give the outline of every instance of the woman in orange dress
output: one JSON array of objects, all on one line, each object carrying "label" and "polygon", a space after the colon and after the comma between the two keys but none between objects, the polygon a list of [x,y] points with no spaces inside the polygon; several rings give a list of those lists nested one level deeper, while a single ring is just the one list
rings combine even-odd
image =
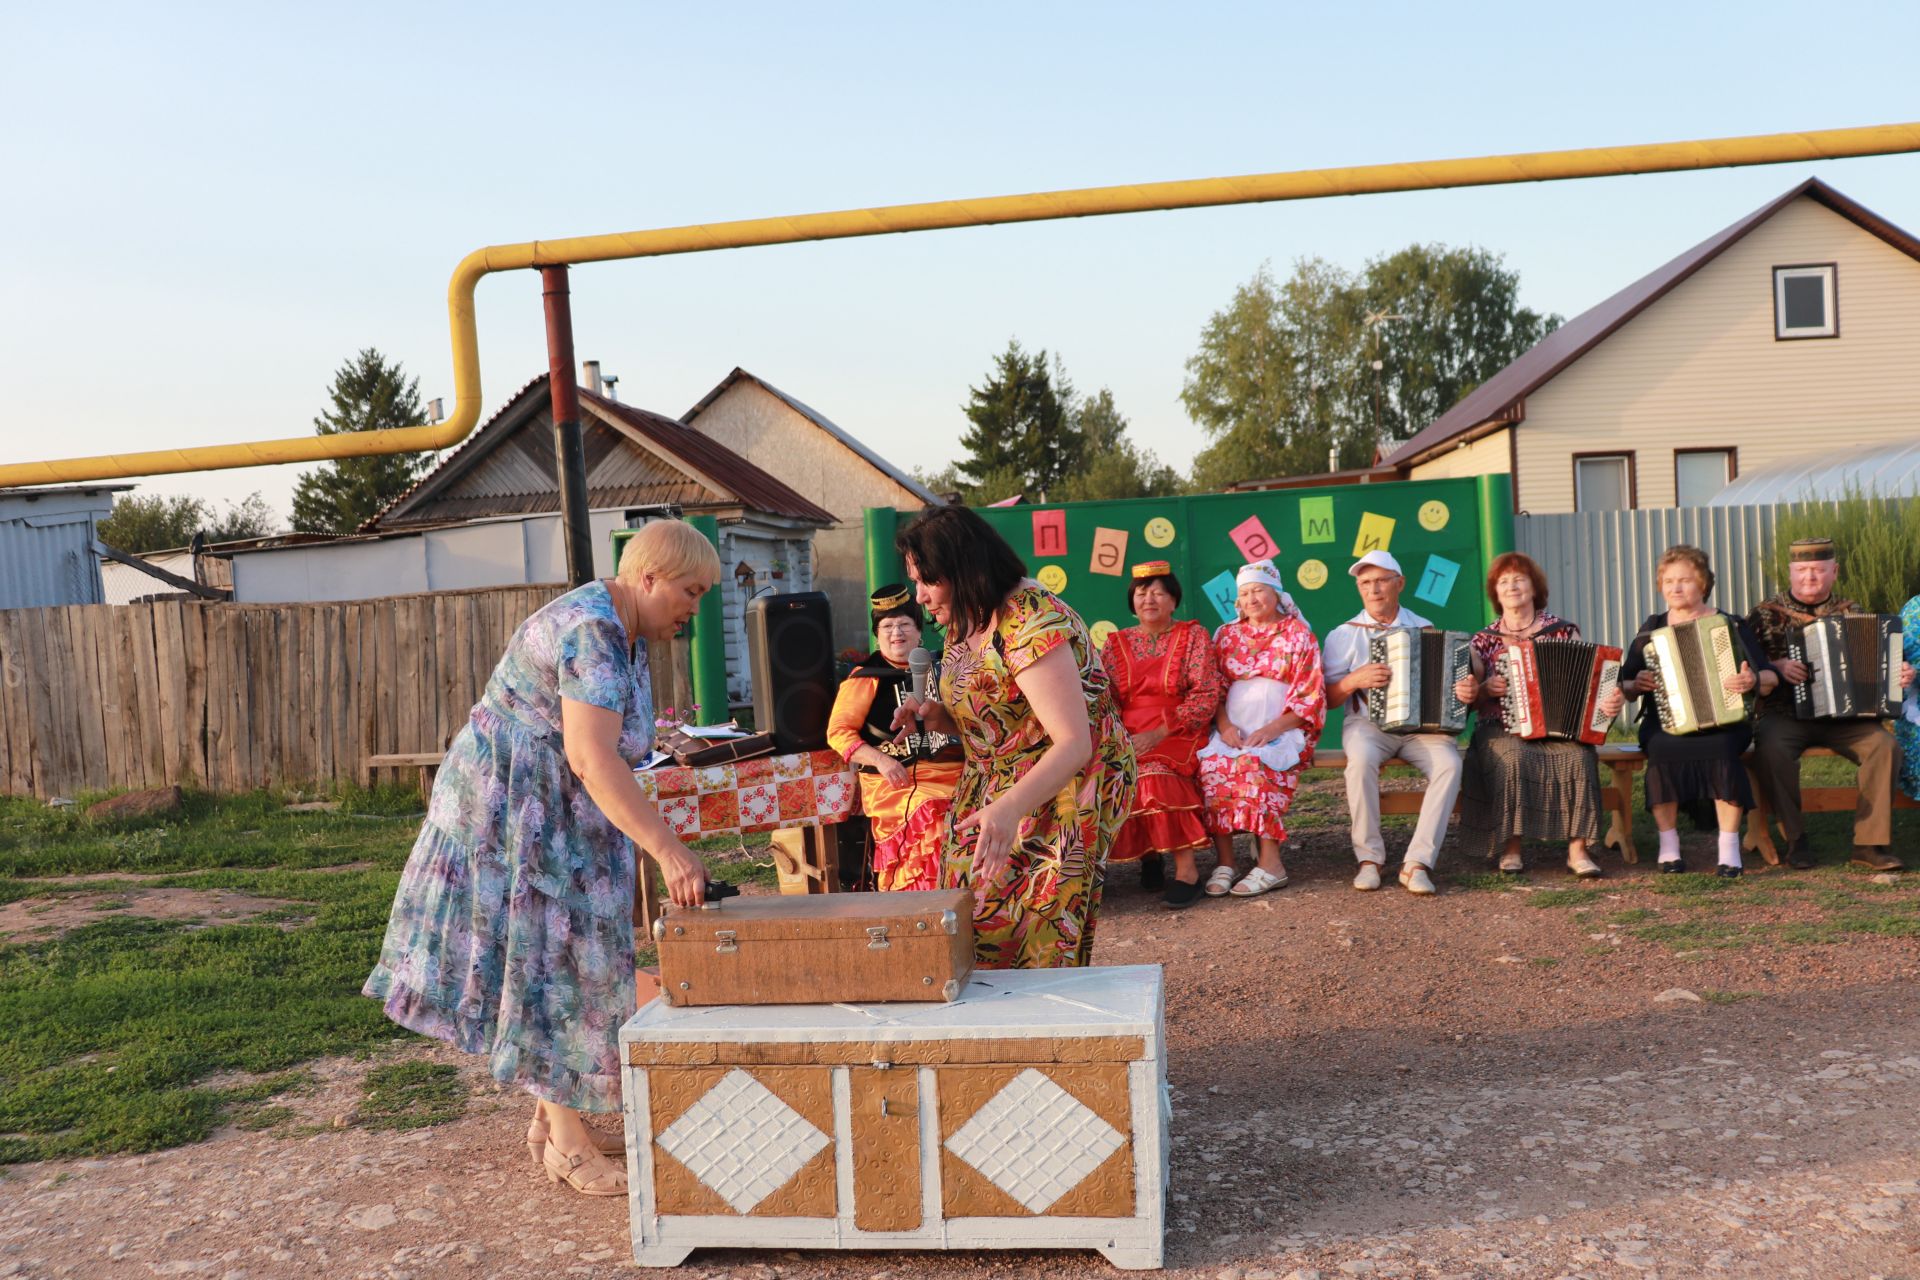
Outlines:
[{"label": "woman in orange dress", "polygon": [[870,822],[875,886],[882,891],[937,889],[945,823],[965,755],[958,739],[931,730],[898,743],[890,722],[909,688],[908,659],[923,637],[924,618],[908,587],[895,583],[872,594],[870,619],[879,646],[840,686],[829,720],[827,744],[857,769],[862,809]]},{"label": "woman in orange dress", "polygon": [[1163,853],[1175,856],[1175,881],[1165,886],[1164,902],[1173,909],[1193,904],[1200,893],[1195,851],[1209,845],[1198,784],[1198,750],[1206,744],[1225,686],[1207,629],[1202,623],[1172,617],[1182,598],[1182,589],[1167,560],[1133,565],[1128,604],[1139,623],[1109,636],[1101,654],[1138,759],[1139,775],[1132,807],[1109,855],[1110,862],[1140,860],[1142,888],[1155,891],[1164,885]]}]

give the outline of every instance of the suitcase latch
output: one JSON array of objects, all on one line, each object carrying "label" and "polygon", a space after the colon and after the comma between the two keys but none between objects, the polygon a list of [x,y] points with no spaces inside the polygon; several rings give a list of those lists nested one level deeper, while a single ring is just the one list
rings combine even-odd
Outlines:
[{"label": "suitcase latch", "polygon": [[870,941],[868,945],[870,950],[886,949],[890,947],[890,943],[887,926],[875,926],[865,929]]},{"label": "suitcase latch", "polygon": [[714,950],[718,953],[724,954],[737,952],[737,930],[717,930],[714,935],[718,943]]}]

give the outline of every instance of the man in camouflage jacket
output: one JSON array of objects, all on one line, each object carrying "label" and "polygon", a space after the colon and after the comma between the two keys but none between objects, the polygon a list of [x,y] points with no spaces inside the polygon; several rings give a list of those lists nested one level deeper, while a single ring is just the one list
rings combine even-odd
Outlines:
[{"label": "man in camouflage jacket", "polygon": [[[1838,566],[1831,539],[1817,538],[1795,541],[1789,551],[1789,589],[1771,596],[1756,607],[1747,620],[1783,679],[1779,689],[1760,702],[1754,740],[1754,771],[1762,793],[1788,842],[1787,859],[1796,868],[1811,868],[1816,860],[1806,835],[1799,774],[1801,755],[1812,746],[1825,747],[1858,764],[1858,803],[1855,817],[1853,864],[1877,871],[1903,871],[1904,864],[1891,854],[1892,777],[1898,757],[1893,737],[1879,721],[1868,719],[1800,720],[1793,711],[1793,686],[1803,685],[1811,674],[1805,663],[1786,657],[1789,645],[1808,622],[1831,615],[1864,612],[1855,602],[1834,594]],[[1902,688],[1912,680],[1912,668],[1902,664]]]}]

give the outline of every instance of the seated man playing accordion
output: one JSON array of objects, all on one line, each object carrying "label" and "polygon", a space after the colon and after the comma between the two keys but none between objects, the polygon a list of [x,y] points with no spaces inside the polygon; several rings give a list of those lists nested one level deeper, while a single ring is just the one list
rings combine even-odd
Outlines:
[{"label": "seated man playing accordion", "polygon": [[[1817,677],[1809,663],[1791,655],[1805,627],[1818,619],[1864,612],[1856,603],[1835,593],[1838,567],[1834,543],[1825,537],[1794,541],[1789,550],[1789,589],[1771,596],[1756,607],[1746,621],[1781,677],[1782,687],[1759,703],[1754,737],[1755,777],[1787,843],[1787,861],[1795,868],[1812,868],[1816,858],[1806,835],[1799,776],[1800,758],[1809,747],[1826,747],[1858,765],[1858,803],[1855,818],[1853,864],[1877,871],[1903,871],[1903,863],[1891,853],[1892,782],[1896,761],[1895,740],[1874,714],[1848,718],[1800,718],[1794,708],[1794,689]],[[1913,666],[1899,663],[1900,691],[1912,684]]]}]

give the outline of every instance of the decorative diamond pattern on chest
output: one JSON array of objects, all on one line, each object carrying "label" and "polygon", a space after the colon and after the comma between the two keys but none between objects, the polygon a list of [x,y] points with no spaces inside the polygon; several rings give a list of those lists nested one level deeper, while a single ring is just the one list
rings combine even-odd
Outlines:
[{"label": "decorative diamond pattern on chest", "polygon": [[739,1214],[746,1214],[790,1179],[832,1140],[745,1071],[732,1070],[658,1136],[657,1143]]},{"label": "decorative diamond pattern on chest", "polygon": [[1029,1068],[1009,1082],[945,1142],[945,1147],[1035,1214],[1042,1213],[1095,1170],[1126,1143],[1123,1134],[1040,1071]]}]

